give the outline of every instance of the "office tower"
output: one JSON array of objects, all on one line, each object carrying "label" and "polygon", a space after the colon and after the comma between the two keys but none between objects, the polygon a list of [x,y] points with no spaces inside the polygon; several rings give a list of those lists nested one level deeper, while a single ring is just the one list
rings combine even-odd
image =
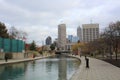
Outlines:
[{"label": "office tower", "polygon": [[52,43],[52,39],[49,35],[46,39],[46,45],[51,45]]},{"label": "office tower", "polygon": [[59,24],[58,27],[58,47],[59,49],[64,50],[65,49],[66,41],[66,25],[64,24]]},{"label": "office tower", "polygon": [[82,41],[82,30],[80,26],[77,28],[77,37],[79,37],[79,40]]},{"label": "office tower", "polygon": [[99,24],[84,24],[82,25],[83,33],[83,42],[87,42],[94,41],[94,40],[99,38]]},{"label": "office tower", "polygon": [[75,36],[72,37],[72,42],[75,43],[77,43],[79,41],[79,37]]},{"label": "office tower", "polygon": [[68,35],[69,44],[70,43],[77,43],[79,39],[79,37],[71,35]]},{"label": "office tower", "polygon": [[72,41],[73,35],[68,35],[68,40],[70,44]]}]

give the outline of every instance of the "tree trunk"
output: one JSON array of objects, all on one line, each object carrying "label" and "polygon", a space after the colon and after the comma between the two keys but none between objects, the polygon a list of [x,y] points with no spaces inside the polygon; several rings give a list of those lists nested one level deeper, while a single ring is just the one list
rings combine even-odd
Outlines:
[{"label": "tree trunk", "polygon": [[115,52],[116,56],[116,62],[117,60],[117,52]]},{"label": "tree trunk", "polygon": [[118,49],[116,48],[118,48],[116,44],[115,54],[116,58],[116,62],[117,61],[117,57]]},{"label": "tree trunk", "polygon": [[110,48],[110,59],[112,59],[112,54],[111,45]]}]

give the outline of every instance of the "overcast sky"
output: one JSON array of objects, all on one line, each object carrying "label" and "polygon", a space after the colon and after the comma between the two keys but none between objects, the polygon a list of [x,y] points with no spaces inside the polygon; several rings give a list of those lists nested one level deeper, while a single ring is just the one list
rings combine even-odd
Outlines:
[{"label": "overcast sky", "polygon": [[105,27],[111,22],[114,22],[120,20],[120,0],[0,0],[0,21],[6,24],[8,29],[10,26],[15,26],[17,29],[22,30],[23,30],[28,33],[28,37],[27,39],[30,43],[30,41],[34,40],[39,43],[44,40],[45,40],[47,36],[51,36],[53,39],[57,38],[57,32],[58,24],[63,23],[65,23],[67,27],[67,34],[69,34],[76,35],[76,31],[77,27],[82,25],[83,24],[88,24],[92,19],[92,23],[98,23],[100,24],[100,28],[101,30]]}]

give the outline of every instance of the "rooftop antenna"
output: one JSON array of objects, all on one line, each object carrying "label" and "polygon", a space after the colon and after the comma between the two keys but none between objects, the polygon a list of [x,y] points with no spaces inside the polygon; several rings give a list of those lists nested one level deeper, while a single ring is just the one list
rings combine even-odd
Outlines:
[{"label": "rooftop antenna", "polygon": [[63,19],[60,19],[60,24],[64,23],[63,22]]},{"label": "rooftop antenna", "polygon": [[92,19],[91,17],[90,22],[92,25]]}]

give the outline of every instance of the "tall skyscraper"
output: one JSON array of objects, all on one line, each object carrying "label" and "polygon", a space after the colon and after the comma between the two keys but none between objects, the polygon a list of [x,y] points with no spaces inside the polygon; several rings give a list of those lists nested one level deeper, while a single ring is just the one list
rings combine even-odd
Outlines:
[{"label": "tall skyscraper", "polygon": [[66,25],[64,24],[59,24],[58,27],[58,48],[64,50],[65,49],[66,41]]},{"label": "tall skyscraper", "polygon": [[46,39],[46,45],[51,45],[52,43],[52,39],[49,35]]},{"label": "tall skyscraper", "polygon": [[79,40],[82,41],[82,30],[80,26],[77,28],[77,37],[79,37]]},{"label": "tall skyscraper", "polygon": [[84,24],[82,25],[83,33],[83,42],[89,42],[99,38],[99,24]]}]

